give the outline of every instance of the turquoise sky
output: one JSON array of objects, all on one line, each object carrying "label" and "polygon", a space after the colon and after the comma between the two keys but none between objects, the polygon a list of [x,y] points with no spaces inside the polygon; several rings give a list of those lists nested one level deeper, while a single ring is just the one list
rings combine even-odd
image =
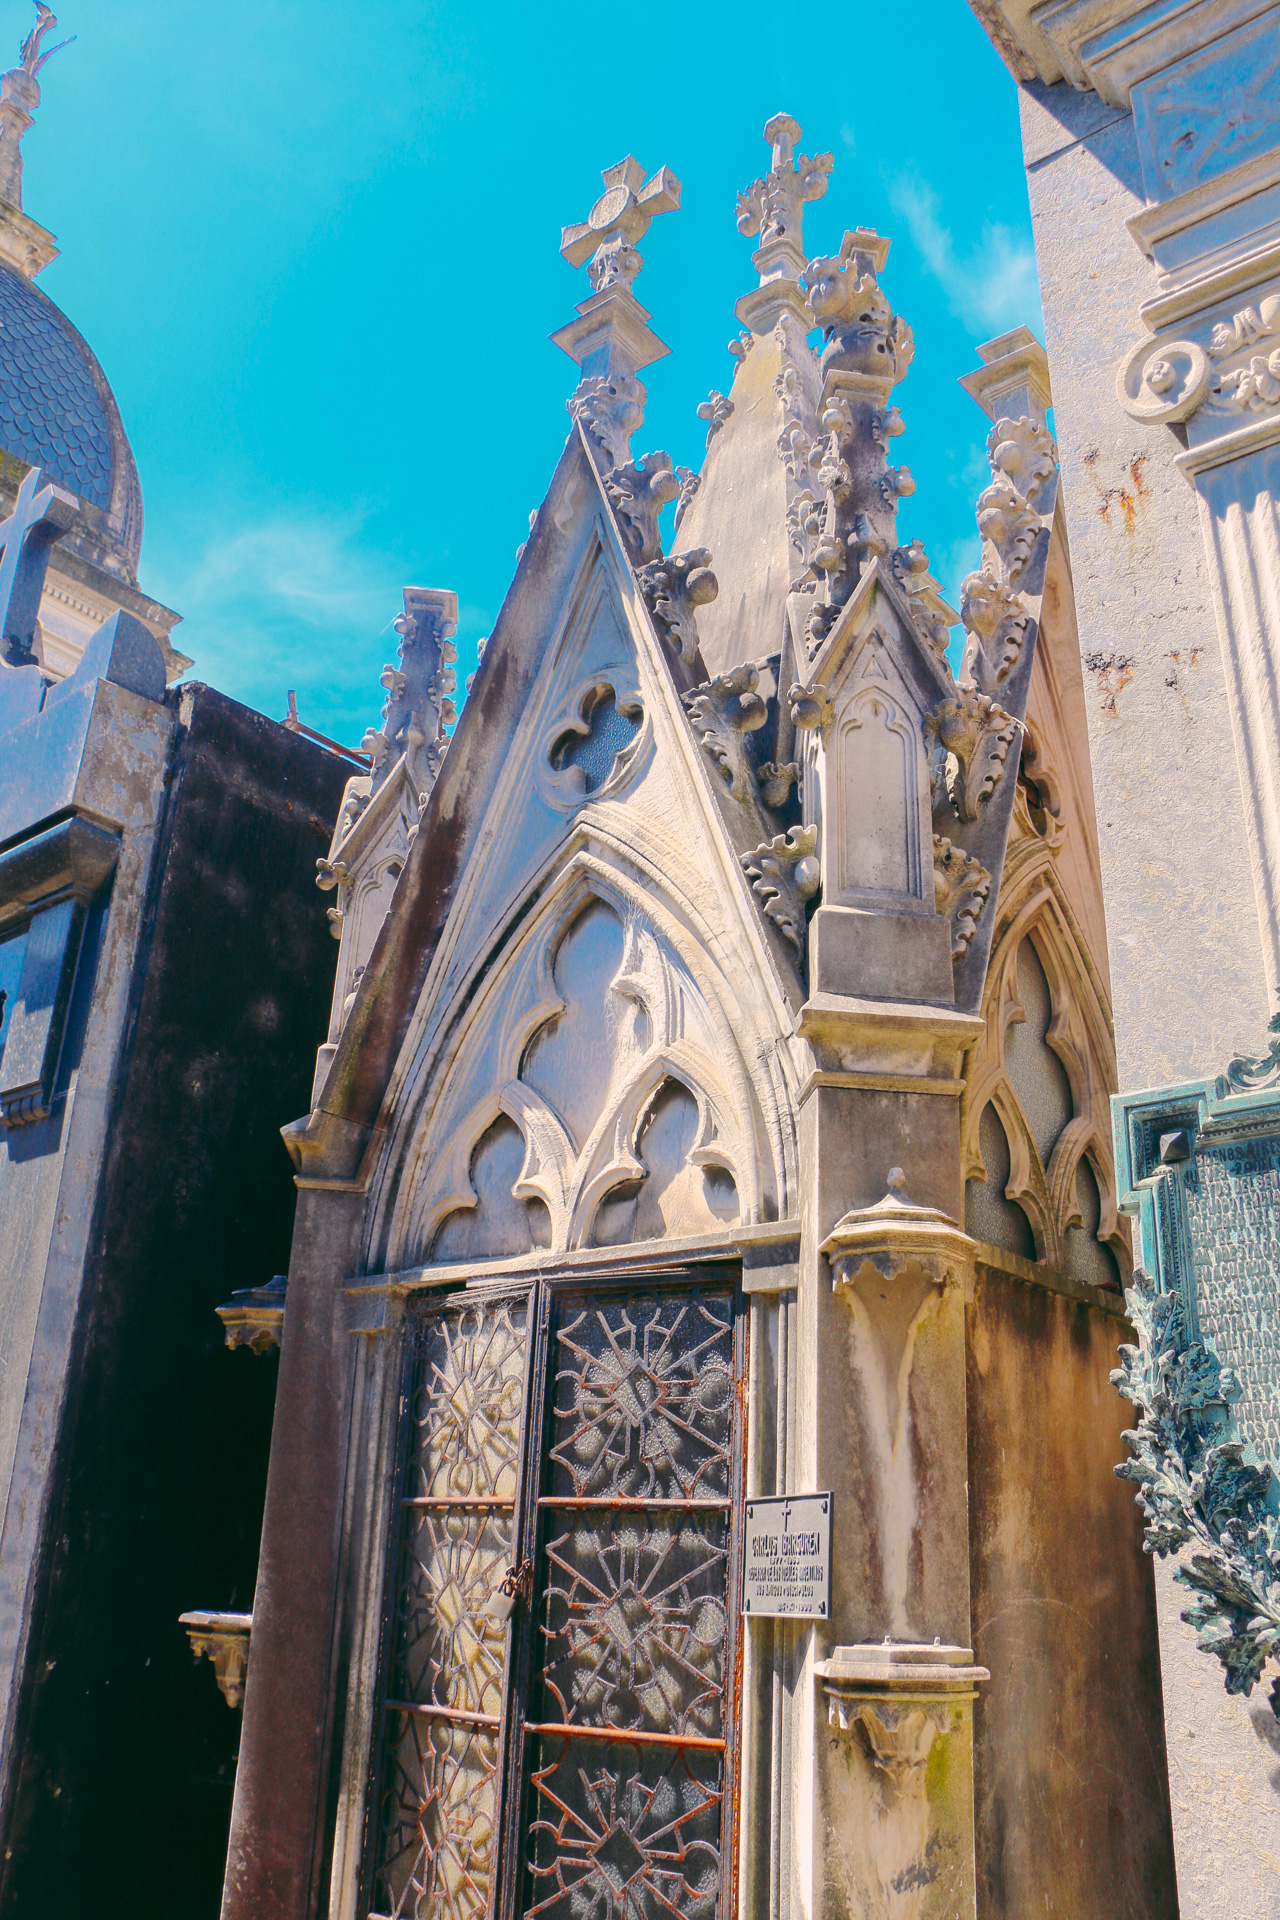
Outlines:
[{"label": "turquoise sky", "polygon": [[[645,374],[650,407],[634,449],[667,448],[678,464],[701,465],[706,430],[694,411],[710,388],[730,386],[734,300],[756,280],[734,220],[735,194],[768,166],[761,126],[782,108],[802,121],[805,151],[834,150],[832,186],[805,219],[809,252],[834,251],[846,226],[869,225],[894,238],[883,287],[916,330],[917,360],[897,394],[908,432],[894,447],[919,484],[898,515],[903,540],[920,535],[951,597],[978,554],[972,506],[985,475],[985,419],[955,381],[976,363],[974,345],[1023,320],[1041,330],[1013,84],[963,0],[924,0],[910,7],[803,9],[738,0],[661,8],[315,0],[64,0],[57,37],[79,36],[43,70],[43,105],[25,144],[25,210],[56,234],[64,253],[39,279],[93,345],[114,387],[139,465],[146,510],[141,584],[185,615],[175,638],[206,681],[279,718],[293,686],[303,719],[352,743],[376,717],[403,583],[454,587],[460,596],[460,684],[503,599],[519,546],[564,442],[575,369],[546,339],[590,289],[558,256],[560,225],[586,217],[606,166],[630,152],[649,170],[666,163],[684,183],[682,211],[651,226],[637,291],[673,354]],[[0,49],[16,50],[34,15],[26,0],[0,0]]]}]

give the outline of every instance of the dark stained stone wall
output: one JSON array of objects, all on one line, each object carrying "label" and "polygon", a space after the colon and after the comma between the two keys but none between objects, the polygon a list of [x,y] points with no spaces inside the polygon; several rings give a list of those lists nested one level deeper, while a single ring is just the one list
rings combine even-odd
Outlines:
[{"label": "dark stained stone wall", "polygon": [[979,1920],[1022,1920],[1042,1912],[1084,1920],[1177,1920],[1153,1576],[1130,1483],[1116,1480],[1111,1469],[1126,1456],[1120,1433],[1133,1416],[1107,1378],[1127,1328],[1112,1312],[980,1266],[975,1301],[966,1311],[973,1634],[975,1656],[993,1675],[980,1689],[975,1714],[975,1794]]},{"label": "dark stained stone wall", "polygon": [[288,1265],[296,1189],[278,1128],[308,1110],[315,1049],[325,1032],[337,953],[314,881],[350,766],[206,687],[184,691],[164,833],[135,980],[111,1142],[97,1208],[20,1713],[20,1770],[0,1877],[0,1912],[27,1920],[59,1920],[83,1908],[109,1920],[215,1920],[220,1902],[240,1719],[219,1695],[210,1661],[195,1662],[177,1615],[192,1608],[251,1610],[278,1357],[226,1351],[214,1309],[236,1289],[259,1284]]}]

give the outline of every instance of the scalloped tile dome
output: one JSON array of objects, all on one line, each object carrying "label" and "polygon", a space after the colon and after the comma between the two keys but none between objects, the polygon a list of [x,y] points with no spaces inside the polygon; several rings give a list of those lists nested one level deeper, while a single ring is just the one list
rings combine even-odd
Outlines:
[{"label": "scalloped tile dome", "polygon": [[111,509],[112,457],[110,422],[83,345],[58,308],[16,272],[0,266],[0,447],[31,465],[41,466],[45,475],[106,513]]}]

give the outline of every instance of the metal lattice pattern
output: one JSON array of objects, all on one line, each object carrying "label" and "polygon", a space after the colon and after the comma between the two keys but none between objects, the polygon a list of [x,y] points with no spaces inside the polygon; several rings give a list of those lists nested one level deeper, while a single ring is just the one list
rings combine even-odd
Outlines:
[{"label": "metal lattice pattern", "polygon": [[[408,1428],[383,1710],[384,1731],[369,1913],[404,1920],[491,1920],[498,1911],[557,1920],[713,1920],[723,1891],[733,1634],[730,1591],[738,1435],[734,1293],[693,1290],[686,1283],[640,1295],[553,1296],[533,1368],[546,1393],[526,1443],[521,1432],[530,1326],[529,1301],[458,1299],[435,1309],[418,1330],[403,1416]],[[524,1649],[509,1679],[507,1630],[489,1607],[509,1567],[533,1552],[516,1585],[527,1597],[515,1616]],[[523,1523],[517,1513],[522,1447],[540,1445]],[[519,1716],[508,1745],[503,1718],[507,1684]],[[523,1880],[498,1898],[500,1872]],[[521,1543],[536,1512],[536,1538]],[[504,1769],[513,1798],[504,1811]]]},{"label": "metal lattice pattern", "polygon": [[730,1295],[672,1289],[643,1298],[598,1297],[562,1307],[556,1331],[549,1472],[542,1500],[533,1703],[539,1718],[526,1723],[530,1790],[525,1913],[555,1920],[630,1920],[674,1914],[712,1920],[722,1881],[728,1675],[730,1659],[729,1582],[736,1393],[733,1300]]},{"label": "metal lattice pattern", "polygon": [[712,1737],[721,1735],[727,1626],[725,1602],[728,1521],[726,1513],[673,1515],[593,1514],[547,1543],[543,1665],[547,1718],[614,1729]]},{"label": "metal lattice pattern", "polygon": [[418,1498],[514,1500],[517,1478],[528,1316],[526,1300],[496,1304],[465,1304],[454,1311],[438,1313],[424,1328],[412,1415],[415,1430],[407,1493]]},{"label": "metal lattice pattern", "polygon": [[500,1795],[499,1761],[506,1629],[487,1611],[511,1562],[519,1470],[529,1303],[522,1301],[462,1302],[436,1313],[420,1327],[410,1394],[410,1447],[401,1512],[399,1563],[389,1665],[379,1841],[371,1910],[409,1920],[482,1920],[490,1912]]},{"label": "metal lattice pattern", "polygon": [[719,1891],[723,1779],[722,1756],[652,1747],[630,1749],[548,1739],[542,1742],[533,1776],[538,1813],[530,1834],[530,1899],[523,1911],[552,1920],[637,1920],[678,1914],[682,1920],[713,1920]]},{"label": "metal lattice pattern", "polygon": [[564,1496],[691,1500],[728,1497],[734,1390],[732,1301],[697,1293],[584,1304],[558,1332],[554,1414],[556,1436],[552,1493]]},{"label": "metal lattice pattern", "polygon": [[490,1911],[498,1813],[498,1743],[497,1734],[398,1711],[390,1717],[394,1765],[383,1808],[383,1855],[376,1896],[381,1911],[414,1920],[435,1920],[435,1916],[451,1916],[453,1920],[484,1920]]},{"label": "metal lattice pattern", "polygon": [[409,1510],[401,1565],[399,1634],[391,1687],[395,1698],[469,1713],[500,1714],[506,1630],[485,1611],[512,1560],[513,1515],[509,1512],[427,1512]]}]

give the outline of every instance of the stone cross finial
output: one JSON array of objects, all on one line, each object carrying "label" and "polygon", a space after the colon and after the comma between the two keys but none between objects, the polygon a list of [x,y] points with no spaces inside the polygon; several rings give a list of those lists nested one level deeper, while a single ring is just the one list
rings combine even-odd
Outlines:
[{"label": "stone cross finial", "polygon": [[797,279],[806,262],[802,231],[804,204],[825,195],[833,165],[833,154],[795,155],[795,145],[803,130],[790,114],[776,114],[763,129],[772,149],[772,168],[768,175],[753,182],[738,198],[737,226],[745,236],[759,236],[760,246],[754,258],[763,285],[780,278]]},{"label": "stone cross finial", "polygon": [[20,65],[0,77],[0,198],[20,211],[22,207],[22,164],[20,141],[32,123],[32,116],[41,101],[37,75],[52,55],[71,43],[75,36],[42,52],[41,41],[57,24],[55,14],[40,0],[35,0],[37,21],[20,46]]},{"label": "stone cross finial", "polygon": [[73,524],[79,507],[75,497],[53,485],[41,486],[41,470],[33,467],[23,480],[11,515],[0,524],[0,544],[4,551],[0,563],[0,654],[11,668],[33,664],[35,632],[51,547]]},{"label": "stone cross finial", "polygon": [[636,248],[655,215],[680,209],[680,181],[664,166],[646,182],[643,168],[630,156],[602,172],[605,191],[590,210],[586,221],[562,229],[561,255],[576,268],[589,260],[588,273],[595,294],[619,285],[630,291],[643,262]]},{"label": "stone cross finial", "polygon": [[636,245],[655,215],[680,208],[680,181],[664,166],[646,182],[643,169],[631,156],[602,172],[606,189],[584,222],[562,229],[561,254],[572,266],[587,264],[593,292],[578,308],[578,318],[550,336],[580,367],[582,378],[568,404],[571,414],[582,421],[598,463],[606,470],[627,464],[631,436],[642,420],[646,393],[635,375],[670,350],[648,327],[649,315],[636,299],[631,287],[643,263]]}]

